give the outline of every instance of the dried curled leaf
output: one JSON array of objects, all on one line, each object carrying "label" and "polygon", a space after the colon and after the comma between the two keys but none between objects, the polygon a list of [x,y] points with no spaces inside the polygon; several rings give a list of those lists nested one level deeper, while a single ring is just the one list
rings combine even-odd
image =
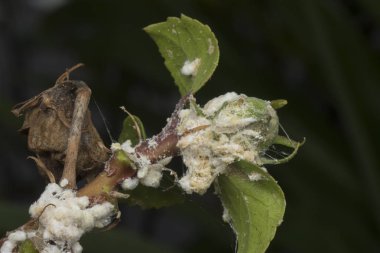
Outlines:
[{"label": "dried curled leaf", "polygon": [[[12,111],[17,116],[25,115],[25,119],[23,125],[19,131],[28,136],[28,148],[35,153],[40,163],[44,164],[46,168],[51,171],[55,178],[60,178],[65,160],[67,145],[73,114],[76,96],[76,92],[79,87],[88,86],[82,81],[67,80],[59,83],[36,96],[15,106]],[[108,151],[93,124],[91,118],[90,110],[87,110],[83,125],[77,162],[77,173],[84,175],[91,171],[101,167],[108,157]],[[46,169],[39,166],[42,174],[46,175]]]}]

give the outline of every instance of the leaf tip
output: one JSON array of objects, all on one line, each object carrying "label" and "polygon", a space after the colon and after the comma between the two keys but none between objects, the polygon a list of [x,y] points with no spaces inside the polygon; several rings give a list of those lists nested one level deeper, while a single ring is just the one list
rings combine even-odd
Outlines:
[{"label": "leaf tip", "polygon": [[287,105],[288,104],[287,100],[283,99],[276,99],[278,100],[274,100],[270,101],[271,106],[275,109],[279,109]]}]

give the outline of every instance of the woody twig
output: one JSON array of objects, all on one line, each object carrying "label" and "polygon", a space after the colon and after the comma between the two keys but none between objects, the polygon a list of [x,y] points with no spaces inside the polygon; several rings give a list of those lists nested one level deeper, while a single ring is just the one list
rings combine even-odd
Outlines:
[{"label": "woody twig", "polygon": [[78,155],[83,123],[87,110],[89,102],[91,95],[91,91],[89,87],[82,82],[76,91],[76,97],[73,114],[67,146],[65,163],[63,172],[62,179],[67,179],[68,183],[67,187],[72,188],[76,188],[76,166]]}]

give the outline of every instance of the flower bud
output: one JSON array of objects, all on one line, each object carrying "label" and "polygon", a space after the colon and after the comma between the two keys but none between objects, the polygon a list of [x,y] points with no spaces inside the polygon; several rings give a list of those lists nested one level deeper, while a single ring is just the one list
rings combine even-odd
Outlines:
[{"label": "flower bud", "polygon": [[263,164],[262,158],[265,151],[271,145],[278,134],[279,123],[277,115],[270,102],[231,92],[210,100],[202,109],[195,104],[189,109],[182,110],[180,114],[180,123],[177,129],[181,137],[178,142],[177,146],[181,153],[184,162],[188,169],[184,176],[179,181],[179,185],[188,193],[196,192],[202,194],[207,190],[214,180],[216,176],[224,172],[228,165],[238,160],[244,160],[260,166]]},{"label": "flower bud", "polygon": [[[232,134],[246,130],[247,133],[251,133],[250,139],[257,148],[265,151],[273,142],[274,138],[278,135],[279,123],[276,111],[272,107],[270,102],[260,99],[243,95],[238,95],[235,93],[228,93],[226,94],[211,100],[204,106],[204,111],[207,116],[209,116],[215,126],[216,131],[221,133]],[[223,100],[223,104],[219,102]]]}]

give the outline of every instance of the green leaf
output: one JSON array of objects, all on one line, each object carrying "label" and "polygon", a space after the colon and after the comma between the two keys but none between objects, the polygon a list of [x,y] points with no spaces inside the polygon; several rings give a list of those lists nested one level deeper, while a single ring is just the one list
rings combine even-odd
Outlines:
[{"label": "green leaf", "polygon": [[154,188],[145,186],[140,184],[137,188],[129,191],[124,191],[130,196],[126,201],[131,205],[138,205],[144,209],[155,208],[160,208],[182,203],[185,199],[185,197],[181,190],[177,187],[173,187],[173,182],[170,178],[165,176],[165,173],[161,183],[160,188]]},{"label": "green leaf", "polygon": [[118,140],[119,143],[122,143],[126,141],[126,140],[130,140],[133,146],[139,143],[140,139],[145,139],[146,135],[142,122],[138,117],[133,115],[129,115],[124,121],[122,130]]},{"label": "green leaf", "polygon": [[38,251],[35,247],[32,241],[30,240],[26,240],[24,241],[20,244],[18,252],[21,253],[38,253]]},{"label": "green leaf", "polygon": [[127,191],[126,193],[129,194],[129,198],[126,200],[128,204],[133,205],[137,205],[144,209],[156,208],[157,209],[174,205],[179,204],[183,202],[185,198],[178,189],[166,191],[160,189],[139,185],[137,188],[131,191]]},{"label": "green leaf", "polygon": [[278,164],[285,163],[289,161],[293,158],[294,158],[297,153],[299,148],[306,142],[306,138],[304,138],[302,142],[297,142],[292,140],[288,137],[280,136],[282,135],[277,135],[274,139],[272,145],[279,145],[287,147],[293,149],[291,153],[286,156],[283,155],[282,158],[273,158],[275,157],[268,158],[262,157],[261,161],[263,165],[270,164]]},{"label": "green leaf", "polygon": [[278,100],[273,100],[270,102],[272,107],[277,110],[278,109],[282,108],[283,107],[288,104],[287,100],[281,99],[276,99]]},{"label": "green leaf", "polygon": [[[172,76],[182,95],[190,93],[194,93],[200,89],[212,75],[218,63],[219,57],[219,51],[217,39],[209,27],[192,18],[182,15],[180,18],[173,17],[169,17],[166,22],[158,23],[145,27],[144,29],[156,43],[162,56],[165,60],[165,64]],[[180,72],[186,61],[194,63],[196,69],[193,74],[182,74],[188,71]]]},{"label": "green leaf", "polygon": [[277,227],[282,221],[286,205],[284,195],[281,189],[274,179],[260,168],[243,160],[232,165],[229,174],[219,176],[217,185],[221,200],[225,209],[225,214],[224,218],[230,218],[229,222],[233,229],[237,237],[238,245],[238,253],[264,253],[275,234]]}]

